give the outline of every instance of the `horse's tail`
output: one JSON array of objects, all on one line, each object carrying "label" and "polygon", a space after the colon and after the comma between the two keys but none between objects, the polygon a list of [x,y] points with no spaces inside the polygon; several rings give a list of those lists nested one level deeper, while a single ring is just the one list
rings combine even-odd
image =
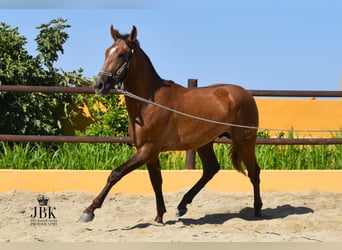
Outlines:
[{"label": "horse's tail", "polygon": [[237,171],[242,173],[242,174],[246,175],[245,171],[242,165],[242,161],[234,145],[232,145],[229,153],[231,158],[232,163],[234,167]]}]

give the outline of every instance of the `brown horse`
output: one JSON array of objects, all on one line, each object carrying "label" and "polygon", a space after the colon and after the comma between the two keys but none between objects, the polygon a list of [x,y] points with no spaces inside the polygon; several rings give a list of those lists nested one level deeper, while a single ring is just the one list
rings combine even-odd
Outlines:
[{"label": "brown horse", "polygon": [[[156,198],[157,214],[155,221],[163,224],[163,215],[166,211],[162,191],[162,179],[158,155],[162,151],[196,149],[202,162],[203,168],[203,175],[195,185],[184,196],[178,206],[178,216],[184,215],[187,211],[187,204],[191,203],[194,197],[218,171],[220,167],[213,149],[213,142],[218,136],[229,135],[232,140],[231,160],[236,170],[244,173],[242,161],[246,167],[254,189],[254,204],[255,216],[260,217],[262,204],[259,187],[260,181],[259,177],[260,169],[255,158],[255,149],[258,120],[258,110],[254,99],[248,91],[236,85],[216,85],[198,88],[186,88],[173,82],[161,79],[155,70],[149,58],[140,47],[137,37],[137,30],[134,25],[129,35],[122,35],[111,26],[111,35],[114,40],[114,44],[106,50],[104,64],[97,78],[95,85],[96,94],[108,94],[111,88],[122,89],[150,101],[190,115],[216,121],[216,123],[185,116],[133,98],[125,96],[126,105],[129,115],[129,133],[133,138],[137,151],[135,155],[125,163],[112,171],[102,191],[85,210],[80,220],[86,222],[91,221],[94,217],[94,210],[100,208],[106,196],[114,184],[127,174],[146,163]],[[244,126],[236,126],[232,124],[238,124]]]}]

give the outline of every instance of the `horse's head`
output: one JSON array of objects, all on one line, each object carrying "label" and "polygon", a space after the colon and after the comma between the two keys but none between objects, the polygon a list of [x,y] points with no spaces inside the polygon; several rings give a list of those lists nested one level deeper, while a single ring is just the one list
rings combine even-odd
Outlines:
[{"label": "horse's head", "polygon": [[137,43],[137,30],[135,26],[133,26],[131,33],[127,35],[121,35],[118,31],[113,28],[113,25],[111,25],[110,29],[112,37],[114,41],[113,45],[106,50],[105,55],[105,61],[103,66],[97,77],[95,84],[95,92],[99,94],[108,94],[111,88],[121,89],[123,82],[127,76],[129,67],[131,62],[134,51],[133,47],[131,45]]}]

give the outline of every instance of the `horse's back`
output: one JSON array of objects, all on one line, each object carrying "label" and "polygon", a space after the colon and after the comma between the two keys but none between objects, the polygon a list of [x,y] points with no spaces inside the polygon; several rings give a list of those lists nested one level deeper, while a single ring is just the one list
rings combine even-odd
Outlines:
[{"label": "horse's back", "polygon": [[206,105],[210,108],[211,112],[219,111],[221,106],[226,110],[230,110],[232,112],[239,112],[248,113],[252,121],[258,120],[258,112],[255,100],[251,93],[244,88],[238,85],[232,84],[212,84],[212,85],[201,87],[196,88],[192,88],[176,87],[179,89],[176,93],[178,99],[182,106],[188,105],[187,106],[194,110],[198,109],[202,106]]},{"label": "horse's back", "polygon": [[[176,84],[170,88],[164,96],[167,96],[167,101],[166,105],[180,111],[196,116],[206,118],[210,120],[228,123],[233,123],[251,126],[258,126],[258,111],[256,103],[250,92],[240,86],[232,84],[215,84],[203,87],[193,88],[185,88]],[[176,114],[177,119],[182,119]]]}]

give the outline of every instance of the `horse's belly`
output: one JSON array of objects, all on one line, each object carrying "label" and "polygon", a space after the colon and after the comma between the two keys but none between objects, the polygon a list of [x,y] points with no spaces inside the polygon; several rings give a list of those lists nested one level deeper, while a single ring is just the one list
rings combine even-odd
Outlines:
[{"label": "horse's belly", "polygon": [[220,135],[226,131],[220,126],[210,126],[210,129],[199,129],[191,128],[183,129],[182,133],[175,133],[165,138],[162,148],[163,151],[178,150],[182,150],[195,149],[205,145],[213,141]]}]

